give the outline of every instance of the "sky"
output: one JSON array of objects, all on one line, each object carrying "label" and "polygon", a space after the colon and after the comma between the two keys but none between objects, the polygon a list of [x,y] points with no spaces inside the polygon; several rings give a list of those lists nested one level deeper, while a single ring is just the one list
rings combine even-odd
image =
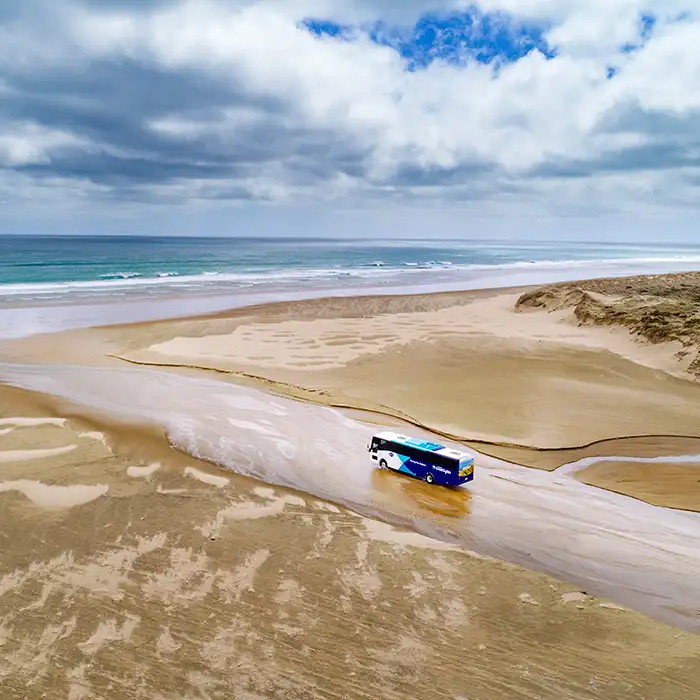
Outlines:
[{"label": "sky", "polygon": [[277,235],[542,238],[700,242],[700,4],[695,0],[248,0],[4,0],[0,5],[0,233],[129,233],[187,235]]}]

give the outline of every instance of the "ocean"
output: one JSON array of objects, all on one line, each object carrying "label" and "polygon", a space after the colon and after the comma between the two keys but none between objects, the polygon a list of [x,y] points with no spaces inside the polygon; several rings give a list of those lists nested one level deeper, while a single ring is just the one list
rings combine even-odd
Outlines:
[{"label": "ocean", "polygon": [[333,295],[421,292],[533,284],[589,277],[680,271],[700,269],[700,246],[585,242],[523,242],[484,240],[402,240],[254,238],[192,238],[125,236],[0,236],[0,337],[14,337],[39,330],[55,330],[102,322],[114,323],[214,311],[250,303]]}]

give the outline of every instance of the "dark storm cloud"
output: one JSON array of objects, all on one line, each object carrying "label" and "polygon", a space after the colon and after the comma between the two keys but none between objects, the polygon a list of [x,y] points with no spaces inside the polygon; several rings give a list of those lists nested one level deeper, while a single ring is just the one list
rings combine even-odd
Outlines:
[{"label": "dark storm cloud", "polygon": [[170,142],[147,127],[148,121],[172,115],[202,119],[215,119],[223,108],[247,103],[242,96],[203,75],[197,74],[175,73],[129,61],[109,62],[95,62],[72,73],[67,73],[63,68],[35,74],[7,76],[8,82],[15,92],[0,104],[0,118],[28,120],[46,127],[62,129],[102,144],[138,149],[167,150]]},{"label": "dark storm cloud", "polygon": [[700,121],[700,112],[695,111],[682,115],[676,115],[646,110],[636,104],[626,104],[611,110],[599,124],[593,135],[623,138],[633,133],[640,142],[631,146],[622,145],[608,152],[585,159],[555,160],[538,167],[531,172],[533,176],[548,178],[585,178],[596,174],[633,173],[645,171],[665,171],[700,167],[700,133],[697,126]]},{"label": "dark storm cloud", "polygon": [[[64,65],[35,72],[17,71],[4,76],[12,92],[0,106],[0,120],[29,122],[71,134],[92,144],[89,148],[71,147],[55,151],[49,163],[21,165],[14,168],[33,175],[82,179],[122,189],[124,196],[131,196],[135,188],[186,178],[217,179],[254,177],[259,169],[283,161],[296,184],[312,184],[340,172],[361,176],[366,153],[329,133],[307,129],[295,124],[293,108],[273,99],[252,95],[231,79],[224,81],[194,70],[176,71],[123,59],[94,61],[71,71]],[[203,128],[195,133],[181,134],[154,129],[152,123],[168,119],[187,120]],[[256,118],[228,128],[224,115],[238,110],[254,111]],[[221,192],[238,198],[245,188],[226,186]]]},{"label": "dark storm cloud", "polygon": [[[145,55],[138,60],[116,55],[86,61],[77,46],[75,61],[67,51],[59,60],[6,62],[0,69],[0,87],[6,87],[0,101],[0,124],[37,126],[74,137],[74,144],[52,147],[49,157],[40,162],[17,163],[11,159],[0,170],[15,171],[38,179],[57,178],[94,183],[114,189],[113,196],[147,201],[151,187],[183,180],[211,181],[211,187],[200,187],[209,197],[238,199],[252,196],[245,179],[258,178],[270,171],[287,186],[310,185],[331,179],[339,173],[361,178],[368,149],[355,144],[351,138],[338,139],[337,134],[306,127],[295,105],[254,93],[228,73],[217,76],[195,68],[168,69]],[[48,17],[37,0],[8,0],[0,4],[0,25],[23,27],[35,41],[45,35],[46,42],[53,42]],[[73,0],[69,3],[58,0],[49,8],[56,15],[70,6],[97,12],[147,13],[178,3],[174,0]],[[174,128],[156,128],[164,122],[174,124]],[[163,195],[154,188],[154,201]],[[54,38],[58,47],[60,30]]]},{"label": "dark storm cloud", "polygon": [[401,165],[392,178],[392,185],[397,186],[420,187],[444,187],[472,183],[477,184],[483,176],[495,174],[497,170],[494,166],[484,163],[475,162],[471,163],[464,163],[454,167],[446,168],[425,168],[414,165]]}]

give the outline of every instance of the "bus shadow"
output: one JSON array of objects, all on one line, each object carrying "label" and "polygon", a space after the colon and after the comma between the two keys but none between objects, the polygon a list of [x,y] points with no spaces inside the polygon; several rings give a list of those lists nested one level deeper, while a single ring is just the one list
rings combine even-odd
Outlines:
[{"label": "bus shadow", "polygon": [[394,508],[398,506],[403,511],[407,511],[412,515],[436,515],[453,518],[460,518],[470,514],[470,503],[472,495],[468,489],[459,487],[453,488],[432,485],[403,474],[384,469],[373,469],[371,481],[375,497],[380,501],[390,503]]}]

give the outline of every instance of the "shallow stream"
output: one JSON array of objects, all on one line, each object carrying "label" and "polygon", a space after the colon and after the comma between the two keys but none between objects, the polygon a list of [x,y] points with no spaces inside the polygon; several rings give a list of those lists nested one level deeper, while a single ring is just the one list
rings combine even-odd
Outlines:
[{"label": "shallow stream", "polygon": [[137,367],[113,368],[75,366],[0,364],[0,381],[55,395],[94,409],[163,425],[173,446],[235,472],[308,493],[348,507],[363,514],[410,527],[429,536],[461,544],[475,552],[518,563],[574,583],[591,595],[603,596],[679,626],[700,632],[700,515],[661,508],[580,483],[570,475],[579,464],[548,473],[477,454],[475,479],[467,488],[449,490],[376,469],[365,449],[374,428],[332,409],[272,396],[257,390],[209,379]]}]

